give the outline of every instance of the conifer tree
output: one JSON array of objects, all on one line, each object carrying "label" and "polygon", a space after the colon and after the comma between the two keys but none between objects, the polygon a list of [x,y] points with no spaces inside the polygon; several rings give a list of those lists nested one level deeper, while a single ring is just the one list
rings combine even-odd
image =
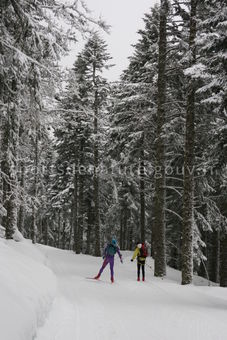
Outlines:
[{"label": "conifer tree", "polygon": [[[40,74],[41,70],[50,75],[52,63],[59,58],[61,54],[67,51],[67,44],[69,40],[75,40],[75,31],[88,31],[89,27],[89,21],[86,8],[82,1],[77,1],[66,5],[60,4],[56,1],[30,1],[28,6],[27,2],[10,0],[11,1],[3,1],[0,8],[1,14],[1,32],[0,55],[1,70],[0,75],[1,93],[0,97],[1,101],[1,107],[4,107],[4,119],[1,125],[3,131],[2,134],[4,148],[2,151],[4,156],[1,160],[2,179],[3,191],[3,201],[6,211],[6,216],[3,218],[6,229],[6,238],[12,238],[14,232],[17,227],[17,216],[19,204],[17,170],[18,172],[19,132],[21,123],[29,107],[25,94],[29,94],[29,89],[34,86],[28,82],[35,74],[35,68]],[[67,29],[63,30],[61,23],[57,24],[55,20],[56,15],[66,23],[71,26],[70,30]],[[100,26],[105,26],[101,21]],[[23,106],[23,117],[21,112]]]},{"label": "conifer tree", "polygon": [[105,100],[106,92],[106,80],[101,77],[101,74],[105,68],[108,68],[108,61],[111,59],[109,54],[107,52],[107,46],[105,42],[101,39],[97,33],[94,33],[87,42],[81,55],[83,59],[86,81],[89,82],[91,87],[89,93],[91,97],[89,100],[90,104],[90,108],[93,113],[93,134],[94,138],[93,145],[93,165],[94,169],[93,173],[94,203],[94,215],[95,237],[95,255],[100,257],[100,209],[99,174],[99,162],[100,164],[99,155],[99,133],[100,129],[99,125],[100,115],[100,111],[102,107]]},{"label": "conifer tree", "polygon": [[[194,154],[195,132],[195,81],[191,78],[188,88],[187,102],[186,123],[185,139],[184,162],[184,196],[183,219],[183,228],[182,251],[182,284],[188,284],[192,283],[193,275],[193,238],[194,216],[194,208],[193,204],[194,198]],[[196,36],[196,16],[197,0],[191,0],[190,22],[189,51],[190,55],[189,57],[190,61],[189,62],[191,67],[195,64],[196,60],[195,42]]]},{"label": "conifer tree", "polygon": [[[74,250],[79,254],[82,250],[82,242],[84,233],[86,206],[88,210],[86,216],[87,224],[88,243],[87,248],[90,253],[91,230],[94,234],[94,252],[97,257],[100,253],[100,210],[99,167],[99,152],[102,123],[101,119],[103,115],[102,111],[105,105],[106,96],[108,91],[106,80],[100,76],[104,68],[108,67],[109,55],[106,51],[106,45],[96,32],[89,38],[82,51],[78,56],[74,65],[73,74],[69,79],[67,89],[65,94],[61,100],[62,115],[64,122],[64,128],[61,128],[56,131],[56,136],[59,140],[58,154],[62,159],[67,151],[69,167],[73,168],[73,176],[68,184],[68,189],[72,185],[73,189],[72,196],[72,203],[74,239]],[[92,167],[92,178],[89,172]],[[90,216],[94,216],[93,220]]]},{"label": "conifer tree", "polygon": [[165,188],[166,184],[165,173],[165,149],[164,132],[163,130],[165,122],[165,111],[166,89],[166,62],[167,40],[167,20],[169,5],[167,0],[161,1],[160,12],[159,37],[158,75],[157,92],[158,99],[157,108],[157,128],[155,150],[156,150],[155,157],[155,168],[160,170],[160,176],[156,176],[155,186],[154,207],[154,248],[155,268],[154,270],[155,276],[164,276],[166,273],[166,256],[165,233]]}]

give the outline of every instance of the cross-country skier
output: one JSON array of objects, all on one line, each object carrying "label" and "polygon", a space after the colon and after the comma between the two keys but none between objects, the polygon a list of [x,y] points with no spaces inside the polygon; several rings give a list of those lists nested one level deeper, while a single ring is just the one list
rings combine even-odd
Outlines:
[{"label": "cross-country skier", "polygon": [[112,284],[114,281],[114,257],[117,252],[121,262],[122,264],[123,262],[119,247],[117,245],[117,241],[113,238],[111,242],[105,248],[103,257],[104,261],[100,270],[98,274],[95,278],[95,279],[99,279],[104,269],[107,266],[108,262],[110,266],[111,280]]},{"label": "cross-country skier", "polygon": [[145,263],[147,255],[147,250],[145,244],[143,243],[138,242],[132,258],[131,261],[133,261],[137,256],[137,281],[140,281],[140,267],[142,270],[142,280],[145,281]]}]

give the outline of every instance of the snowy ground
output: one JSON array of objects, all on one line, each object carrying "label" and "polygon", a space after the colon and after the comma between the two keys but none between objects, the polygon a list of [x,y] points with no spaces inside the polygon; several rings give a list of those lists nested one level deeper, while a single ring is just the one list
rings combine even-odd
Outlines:
[{"label": "snowy ground", "polygon": [[56,286],[57,283],[56,278],[52,271],[45,265],[46,259],[45,255],[28,241],[24,240],[23,242],[7,241],[0,237],[0,340],[32,340],[36,333],[37,328],[43,324],[51,308],[54,299],[57,293]]},{"label": "snowy ground", "polygon": [[[0,340],[88,340],[150,340],[225,340],[227,336],[227,289],[216,287],[208,287],[206,281],[200,278],[196,278],[195,286],[180,286],[180,272],[169,269],[167,277],[163,280],[154,278],[151,270],[147,268],[147,278],[145,283],[136,281],[136,263],[130,263],[131,252],[123,252],[124,258],[123,265],[116,257],[115,266],[115,283],[111,284],[109,278],[109,268],[106,268],[101,281],[89,280],[85,278],[96,274],[102,262],[100,258],[83,255],[76,255],[70,252],[42,246],[33,246],[28,242],[12,243],[0,240]],[[152,260],[148,258],[148,263],[153,266]]]},{"label": "snowy ground", "polygon": [[[124,340],[128,339],[133,340],[183,340],[223,340],[227,338],[227,324],[226,320],[227,306],[227,290],[218,287],[198,286],[184,286],[179,285],[180,278],[179,271],[169,270],[167,279],[161,280],[153,277],[151,270],[147,267],[147,279],[145,283],[136,281],[136,264],[130,262],[131,252],[124,252],[124,264],[122,265],[117,257],[115,264],[115,283],[111,284],[109,278],[109,268],[106,269],[100,282],[85,279],[97,273],[102,261],[99,259],[84,255],[75,255],[69,252],[43,247],[42,248],[48,258],[48,264],[54,271],[58,279],[58,295],[44,327],[40,328],[36,340]],[[205,280],[197,278],[195,283],[207,285]],[[151,259],[147,261],[153,266]]]}]

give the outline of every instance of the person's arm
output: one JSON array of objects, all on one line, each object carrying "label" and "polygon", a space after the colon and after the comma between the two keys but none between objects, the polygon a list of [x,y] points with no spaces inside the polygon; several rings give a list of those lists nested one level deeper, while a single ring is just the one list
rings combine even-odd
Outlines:
[{"label": "person's arm", "polygon": [[134,252],[132,257],[132,261],[136,258],[140,251],[139,252],[139,248],[136,248]]}]

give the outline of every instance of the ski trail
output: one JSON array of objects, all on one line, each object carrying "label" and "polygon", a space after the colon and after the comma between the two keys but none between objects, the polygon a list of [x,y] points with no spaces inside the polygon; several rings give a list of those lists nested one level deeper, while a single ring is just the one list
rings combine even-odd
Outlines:
[{"label": "ski trail", "polygon": [[55,340],[76,339],[74,340],[80,339],[79,334],[79,315],[76,306],[72,304],[63,297],[57,297],[54,302],[50,313],[43,327],[40,327],[37,333],[36,340]]},{"label": "ski trail", "polygon": [[48,265],[56,274],[58,281],[58,295],[44,326],[38,330],[36,340],[123,340],[127,339],[134,340],[146,340],[150,339],[155,340],[223,340],[227,338],[227,326],[226,321],[227,303],[219,288],[208,289],[208,287],[182,286],[173,279],[173,272],[170,280],[166,278],[163,280],[153,277],[151,272],[146,272],[146,282],[136,282],[136,265],[130,263],[130,256],[126,252],[123,266],[116,258],[115,265],[115,283],[111,285],[109,267],[105,270],[102,276],[102,281],[89,280],[85,277],[96,275],[102,263],[101,259],[83,255],[76,255],[70,252],[48,248],[44,248],[48,253]]}]

